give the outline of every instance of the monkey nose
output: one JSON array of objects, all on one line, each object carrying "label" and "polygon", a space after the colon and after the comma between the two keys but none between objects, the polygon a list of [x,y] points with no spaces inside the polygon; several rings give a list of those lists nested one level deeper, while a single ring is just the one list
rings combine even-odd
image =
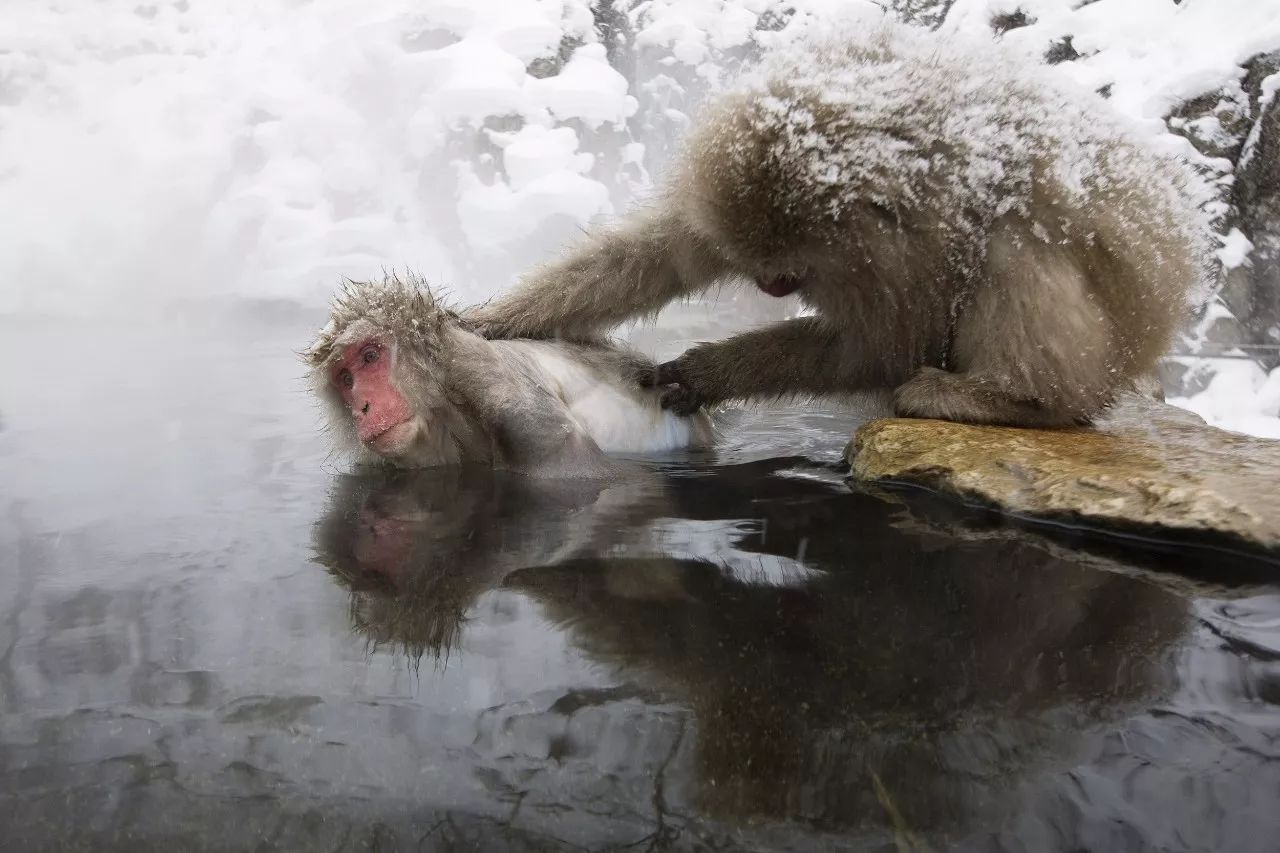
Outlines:
[{"label": "monkey nose", "polygon": [[362,415],[367,415],[369,411],[370,407],[370,403],[367,401],[365,401],[360,411]]}]

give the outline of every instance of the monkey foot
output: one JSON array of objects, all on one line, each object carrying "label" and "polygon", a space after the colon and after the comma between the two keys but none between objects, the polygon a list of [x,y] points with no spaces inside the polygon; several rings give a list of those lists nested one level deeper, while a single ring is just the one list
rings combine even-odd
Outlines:
[{"label": "monkey foot", "polygon": [[899,417],[928,418],[965,423],[1047,428],[1072,426],[1088,421],[1087,416],[1064,405],[1052,406],[1008,393],[995,380],[963,374],[957,374],[930,367],[921,367],[912,378],[894,391],[894,413]]}]

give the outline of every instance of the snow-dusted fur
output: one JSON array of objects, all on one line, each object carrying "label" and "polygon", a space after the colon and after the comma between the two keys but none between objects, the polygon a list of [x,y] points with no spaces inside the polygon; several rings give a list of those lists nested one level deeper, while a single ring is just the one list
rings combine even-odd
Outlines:
[{"label": "snow-dusted fur", "polygon": [[733,276],[776,288],[792,283],[817,314],[693,349],[663,370],[664,379],[680,384],[666,399],[679,407],[731,398],[892,388],[900,415],[1046,427],[1086,422],[1153,365],[1186,315],[1188,293],[1204,282],[1209,233],[1197,209],[1199,186],[1187,166],[1147,149],[1109,114],[1100,98],[1068,90],[1024,59],[990,44],[888,25],[856,39],[836,39],[772,58],[710,109],[690,136],[661,198],[525,280],[515,291],[474,313],[488,336],[585,336]]},{"label": "snow-dusted fur", "polygon": [[331,372],[345,346],[374,339],[392,346],[394,382],[419,419],[418,434],[411,449],[388,460],[404,468],[475,462],[546,476],[609,476],[617,470],[604,453],[649,453],[710,446],[715,435],[706,413],[684,418],[660,408],[658,392],[640,387],[638,376],[654,371],[655,364],[635,353],[605,342],[488,341],[463,328],[455,314],[437,302],[423,282],[388,277],[378,282],[350,282],[334,302],[330,321],[307,352],[314,390],[327,403],[330,423],[340,444],[368,462],[373,454],[356,439],[353,419],[332,383]]}]

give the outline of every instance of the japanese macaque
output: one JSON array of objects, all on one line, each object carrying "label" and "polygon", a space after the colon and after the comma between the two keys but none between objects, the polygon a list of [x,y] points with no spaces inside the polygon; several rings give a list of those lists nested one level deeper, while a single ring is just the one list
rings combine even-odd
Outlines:
[{"label": "japanese macaque", "polygon": [[746,278],[771,297],[797,293],[813,313],[691,349],[647,379],[665,388],[663,406],[684,413],[723,400],[893,389],[897,415],[1047,428],[1088,422],[1164,354],[1188,307],[1188,294],[1205,277],[1208,233],[1196,206],[1198,185],[1188,166],[1143,147],[1094,97],[1070,92],[1046,72],[986,41],[975,43],[905,27],[883,27],[868,35],[780,53],[713,105],[691,133],[663,191],[652,203],[526,278],[515,290],[467,316],[486,337],[585,337],[731,278]]},{"label": "japanese macaque", "polygon": [[350,283],[335,302],[330,322],[307,353],[316,392],[329,404],[333,430],[360,455],[408,468],[477,462],[542,477],[609,477],[626,470],[606,456],[606,452],[647,453],[710,445],[714,428],[705,412],[686,417],[661,409],[657,390],[640,388],[636,376],[654,371],[653,363],[634,353],[603,342],[489,341],[461,327],[455,314],[440,305],[420,282],[389,277],[380,282]]}]

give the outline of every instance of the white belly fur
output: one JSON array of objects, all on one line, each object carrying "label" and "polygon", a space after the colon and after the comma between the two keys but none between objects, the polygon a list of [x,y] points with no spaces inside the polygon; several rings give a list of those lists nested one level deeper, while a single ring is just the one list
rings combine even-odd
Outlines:
[{"label": "white belly fur", "polygon": [[695,425],[705,425],[706,414],[699,413],[692,418],[681,417],[661,409],[658,392],[627,386],[620,378],[602,377],[600,373],[546,345],[528,341],[528,351],[535,363],[546,375],[549,387],[562,399],[572,417],[604,452],[649,453],[683,449],[694,445],[698,437]]}]

